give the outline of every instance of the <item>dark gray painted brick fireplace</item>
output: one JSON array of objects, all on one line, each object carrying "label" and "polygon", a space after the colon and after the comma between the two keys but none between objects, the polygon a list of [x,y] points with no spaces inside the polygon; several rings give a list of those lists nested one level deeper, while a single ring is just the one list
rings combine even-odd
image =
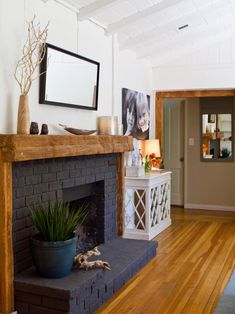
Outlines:
[{"label": "dark gray painted brick fireplace", "polygon": [[28,206],[38,202],[42,202],[53,201],[57,199],[66,199],[68,189],[96,182],[104,181],[104,204],[103,213],[104,243],[113,239],[116,237],[116,227],[115,223],[116,207],[116,154],[109,154],[105,155],[99,155],[93,156],[50,159],[22,162],[13,164],[13,238],[14,256],[15,274],[16,274],[32,266],[31,254],[29,243],[30,236],[35,233],[29,214]]},{"label": "dark gray painted brick fireplace", "polygon": [[[13,164],[13,242],[15,277],[15,305],[19,314],[42,313],[58,314],[65,313],[91,313],[104,302],[152,258],[156,255],[156,242],[121,239],[116,237],[116,172],[117,154],[98,155],[61,158],[18,162]],[[99,247],[102,254],[102,259],[108,260],[113,268],[110,272],[102,270],[93,270],[89,271],[73,270],[69,276],[61,279],[47,279],[39,277],[32,266],[30,247],[30,238],[36,231],[33,226],[29,213],[28,207],[36,202],[45,202],[61,199],[73,201],[74,195],[85,187],[84,193],[96,185],[102,188],[98,206],[103,208],[98,211],[97,226],[103,229],[102,235],[99,236],[100,242],[104,242]]]}]

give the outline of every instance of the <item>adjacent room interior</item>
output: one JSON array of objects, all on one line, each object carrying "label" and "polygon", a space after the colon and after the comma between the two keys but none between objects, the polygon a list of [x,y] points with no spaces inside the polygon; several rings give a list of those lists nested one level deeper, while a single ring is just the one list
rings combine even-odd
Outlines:
[{"label": "adjacent room interior", "polygon": [[234,136],[235,124],[235,41],[234,36],[235,0],[16,0],[0,1],[0,101],[1,105],[0,128],[0,314],[29,314],[142,313],[229,314],[235,313],[235,192]]}]

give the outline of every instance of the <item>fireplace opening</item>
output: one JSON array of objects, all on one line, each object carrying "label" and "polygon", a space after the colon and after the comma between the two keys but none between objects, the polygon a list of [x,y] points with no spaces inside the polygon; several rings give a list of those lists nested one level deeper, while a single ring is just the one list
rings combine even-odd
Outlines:
[{"label": "fireplace opening", "polygon": [[100,244],[104,243],[105,236],[104,217],[104,181],[100,181],[96,182],[63,189],[63,200],[69,203],[71,209],[75,209],[85,205],[87,213],[84,223],[78,228],[78,232],[79,236],[78,241],[77,251],[83,253],[91,249]]}]

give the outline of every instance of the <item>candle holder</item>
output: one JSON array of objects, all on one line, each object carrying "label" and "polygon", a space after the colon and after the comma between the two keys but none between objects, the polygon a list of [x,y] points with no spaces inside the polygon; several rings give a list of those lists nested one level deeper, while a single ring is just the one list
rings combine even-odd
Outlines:
[{"label": "candle holder", "polygon": [[118,133],[118,117],[116,116],[100,116],[102,117],[98,117],[98,131],[100,135],[117,135]]}]

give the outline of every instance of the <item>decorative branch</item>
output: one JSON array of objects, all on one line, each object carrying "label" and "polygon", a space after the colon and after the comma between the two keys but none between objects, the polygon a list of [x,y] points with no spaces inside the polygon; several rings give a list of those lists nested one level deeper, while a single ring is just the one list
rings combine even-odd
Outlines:
[{"label": "decorative branch", "polygon": [[42,31],[40,27],[40,24],[35,22],[36,17],[34,16],[32,20],[28,24],[28,31],[27,38],[22,50],[22,57],[18,61],[15,69],[14,76],[16,80],[20,87],[21,95],[27,95],[31,87],[33,80],[37,79],[42,73],[36,76],[34,76],[35,71],[42,61],[44,57],[46,52],[45,45],[48,33],[49,21]]},{"label": "decorative branch", "polygon": [[75,256],[74,260],[74,264],[79,268],[87,270],[97,268],[101,268],[109,270],[111,270],[111,267],[109,263],[105,261],[99,260],[89,262],[88,259],[89,257],[93,256],[97,256],[102,255],[96,246],[93,250],[87,251],[87,252],[83,254],[79,254]]}]

